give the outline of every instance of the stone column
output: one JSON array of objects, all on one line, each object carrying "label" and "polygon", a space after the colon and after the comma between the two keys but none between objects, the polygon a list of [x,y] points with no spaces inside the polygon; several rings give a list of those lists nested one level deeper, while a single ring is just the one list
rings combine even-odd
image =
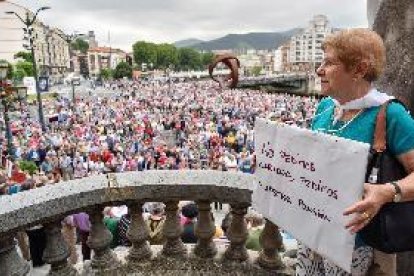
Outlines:
[{"label": "stone column", "polygon": [[282,261],[278,253],[279,248],[281,248],[283,241],[282,237],[277,226],[268,220],[266,220],[265,226],[259,240],[262,249],[257,260],[260,266],[266,269],[275,270],[284,268]]},{"label": "stone column", "polygon": [[0,275],[4,275],[21,276],[29,274],[30,267],[29,263],[23,260],[19,255],[16,249],[16,243],[13,235],[6,235],[2,234],[0,237]]},{"label": "stone column", "polygon": [[142,203],[136,203],[128,205],[130,216],[131,214],[131,223],[127,232],[127,238],[131,241],[132,245],[129,251],[129,254],[127,258],[129,262],[135,262],[150,259],[152,254],[151,249],[148,243],[149,235],[146,225],[142,216]]},{"label": "stone column", "polygon": [[247,212],[247,209],[249,205],[248,203],[244,204],[231,204],[231,208],[232,218],[231,224],[227,234],[230,244],[225,253],[223,257],[227,260],[233,261],[242,262],[248,259],[247,248],[246,250],[245,244],[248,237],[247,226],[244,217]]},{"label": "stone column", "polygon": [[106,227],[103,222],[103,215],[100,209],[96,209],[89,213],[91,224],[92,224],[90,234],[87,241],[88,246],[92,249],[94,253],[92,258],[91,265],[92,269],[101,270],[105,270],[116,269],[120,264],[115,255],[110,248],[110,244],[112,240],[112,235]]},{"label": "stone column", "polygon": [[166,209],[165,207],[166,215],[166,220],[164,226],[163,232],[166,239],[166,241],[162,250],[162,255],[169,257],[185,257],[186,253],[186,248],[181,239],[182,228],[180,224],[180,221],[178,213],[178,201],[171,201],[166,203]]},{"label": "stone column", "polygon": [[198,239],[197,245],[195,246],[194,250],[194,254],[202,258],[210,258],[214,257],[217,252],[216,247],[212,239],[215,233],[215,225],[212,218],[211,207],[209,201],[201,201],[197,202],[199,213],[198,220],[195,226],[195,233]]},{"label": "stone column", "polygon": [[70,254],[68,247],[63,237],[61,230],[62,226],[60,221],[59,221],[45,225],[46,241],[46,246],[43,255],[43,260],[47,263],[51,265],[49,275],[58,276],[62,275],[69,276],[78,275],[77,271],[68,263],[67,259]]}]

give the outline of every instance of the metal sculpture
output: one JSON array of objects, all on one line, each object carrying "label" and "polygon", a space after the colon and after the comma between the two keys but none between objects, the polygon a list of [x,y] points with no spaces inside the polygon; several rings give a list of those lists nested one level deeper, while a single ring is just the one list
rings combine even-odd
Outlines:
[{"label": "metal sculpture", "polygon": [[[239,77],[238,70],[240,67],[240,62],[237,58],[236,56],[229,54],[224,54],[220,55],[217,55],[214,60],[212,64],[209,65],[209,74],[212,79],[220,84],[221,89],[224,85],[228,84],[228,88],[234,88],[237,86]],[[223,79],[218,78],[212,74],[215,68],[216,68],[219,63],[223,63],[229,70],[230,68],[230,74],[229,74]]]}]

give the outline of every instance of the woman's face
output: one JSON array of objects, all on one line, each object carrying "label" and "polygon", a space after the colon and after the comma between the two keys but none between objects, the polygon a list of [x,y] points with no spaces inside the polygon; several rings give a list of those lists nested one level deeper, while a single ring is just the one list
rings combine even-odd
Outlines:
[{"label": "woman's face", "polygon": [[347,70],[344,64],[339,60],[337,55],[335,51],[330,47],[325,48],[325,57],[320,67],[316,71],[318,75],[321,79],[321,86],[322,94],[328,96],[332,96],[333,98],[337,95],[344,97],[343,93],[345,93],[350,87],[353,78],[353,74]]}]

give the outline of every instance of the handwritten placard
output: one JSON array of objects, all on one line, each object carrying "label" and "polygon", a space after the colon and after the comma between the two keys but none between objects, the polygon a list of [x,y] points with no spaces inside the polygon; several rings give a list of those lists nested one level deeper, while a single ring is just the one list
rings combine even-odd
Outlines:
[{"label": "handwritten placard", "polygon": [[257,168],[256,175],[257,183],[253,196],[253,206],[266,217],[280,227],[291,233],[296,239],[350,273],[353,251],[356,237],[344,228],[350,217],[343,217],[343,211],[358,200],[362,195],[369,148],[368,144],[358,142],[283,124],[277,124],[258,118],[255,128],[255,138],[257,158]]}]

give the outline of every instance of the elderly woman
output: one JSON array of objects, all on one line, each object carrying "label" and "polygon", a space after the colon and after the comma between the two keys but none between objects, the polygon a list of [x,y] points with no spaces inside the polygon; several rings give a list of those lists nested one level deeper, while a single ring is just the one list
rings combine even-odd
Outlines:
[{"label": "elderly woman", "polygon": [[[372,144],[376,119],[380,106],[392,97],[375,89],[372,83],[379,77],[383,70],[385,61],[385,50],[382,39],[374,32],[364,29],[352,29],[338,32],[328,37],[323,45],[325,57],[317,72],[321,79],[322,93],[328,97],[320,102],[312,123],[312,129],[321,131],[341,137]],[[364,184],[364,198],[344,211],[344,215],[353,215],[346,227],[353,233],[357,233],[352,265],[352,275],[396,275],[395,256],[380,252],[366,245],[357,232],[367,225],[385,203],[393,201],[394,197],[398,192],[396,185],[401,189],[402,201],[410,201],[414,199],[414,121],[401,104],[393,102],[389,104],[386,111],[387,125],[386,135],[388,149],[400,162],[405,168],[409,175],[393,184],[378,185]],[[297,275],[349,275],[347,273],[307,248],[301,246],[298,255]],[[375,262],[379,259],[383,260],[379,266]],[[372,273],[373,264],[377,266],[376,271]]]}]

